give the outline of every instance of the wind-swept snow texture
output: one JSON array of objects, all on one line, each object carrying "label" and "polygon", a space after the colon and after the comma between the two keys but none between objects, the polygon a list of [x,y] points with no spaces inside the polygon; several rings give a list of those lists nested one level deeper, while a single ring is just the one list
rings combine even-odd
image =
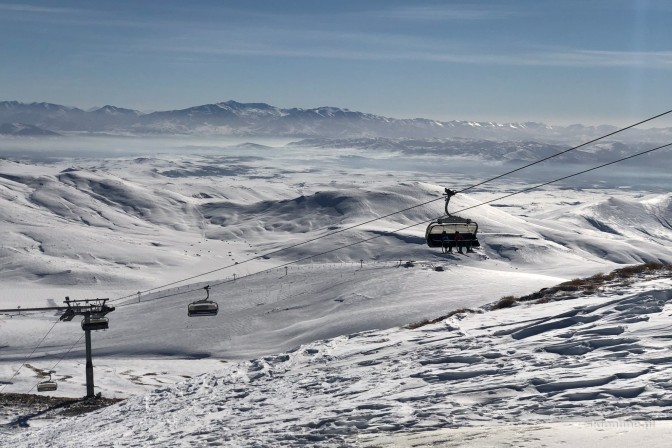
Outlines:
[{"label": "wind-swept snow texture", "polygon": [[[365,332],[307,344],[289,352],[244,362],[133,398],[100,411],[5,439],[14,446],[278,446],[397,446],[394,440],[409,441],[426,438],[435,442],[456,440],[460,434],[444,430],[467,426],[577,422],[596,426],[623,419],[648,422],[655,429],[656,420],[669,418],[672,353],[669,346],[669,322],[672,303],[669,271],[661,276],[643,276],[627,284],[616,281],[602,288],[597,294],[574,299],[474,314],[457,314],[441,322],[416,328]],[[535,438],[521,437],[516,446],[535,446]],[[555,430],[556,441],[569,435]],[[649,446],[667,446],[660,439]],[[588,438],[600,436],[583,429]],[[516,430],[504,428],[505,434]]]}]

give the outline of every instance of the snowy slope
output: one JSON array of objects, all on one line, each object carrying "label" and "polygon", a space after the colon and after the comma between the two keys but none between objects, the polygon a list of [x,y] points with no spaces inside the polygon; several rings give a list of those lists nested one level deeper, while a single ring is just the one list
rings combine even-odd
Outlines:
[{"label": "snowy slope", "polygon": [[[458,314],[443,321],[415,329],[394,329],[359,333],[306,344],[290,352],[229,365],[225,369],[159,389],[89,415],[71,419],[7,439],[17,446],[83,446],[161,446],[170,445],[251,446],[394,446],[395,440],[419,440],[426,432],[439,441],[457,437],[443,428],[488,425],[592,422],[665,419],[669,417],[669,365],[672,361],[668,340],[672,298],[671,279],[668,271],[624,283],[617,279],[601,287],[597,294],[476,314]],[[534,446],[535,439],[522,439],[519,446]],[[562,430],[554,431],[556,442],[565,436]],[[667,446],[660,439],[650,446]]]},{"label": "snowy slope", "polygon": [[[557,284],[562,278],[445,264],[445,271],[437,272],[428,264],[420,263],[411,268],[398,267],[398,263],[379,263],[360,266],[354,263],[349,265],[325,264],[290,268],[287,275],[278,270],[212,287],[211,295],[220,305],[219,316],[208,319],[194,319],[186,316],[186,304],[206,296],[200,285],[192,285],[165,293],[144,295],[139,303],[135,298],[114,303],[118,308],[110,317],[110,330],[95,333],[94,347],[97,355],[112,358],[141,356],[183,358],[247,359],[291,349],[303,343],[374,328],[387,328],[444,314],[454,309],[484,304],[501,294],[524,294],[535,288]],[[0,327],[0,337],[13,342],[3,349],[3,360],[17,362],[35,342],[35,332],[48,330],[53,319],[52,315],[30,314],[11,318]],[[76,320],[71,323],[59,323],[43,346],[34,357],[31,365],[47,370],[82,333]],[[6,391],[20,391],[30,387],[35,378],[33,372],[24,371]],[[114,389],[103,382],[98,385],[106,395],[125,396],[124,389]],[[78,394],[79,383],[66,381],[60,393]],[[81,356],[83,347],[78,346],[72,355]],[[179,334],[177,338],[166,340],[165,334]],[[194,292],[172,296],[186,289]],[[34,329],[27,334],[21,327]],[[474,289],[473,284],[481,283],[481,288]]]},{"label": "snowy slope", "polygon": [[[75,299],[130,296],[141,290],[216,269],[212,274],[185,283],[178,292],[192,292],[154,301],[166,293],[144,294],[141,303],[121,308],[112,315],[111,329],[96,336],[96,351],[107,358],[150,356],[172,360],[185,358],[244,359],[283,351],[313,341],[366,330],[388,328],[440,315],[456,308],[480,306],[504,295],[521,295],[574,277],[611,270],[616,264],[672,260],[669,195],[632,193],[609,190],[573,192],[574,205],[567,205],[568,191],[546,190],[467,210],[464,214],[480,222],[482,248],[471,256],[445,255],[424,245],[424,223],[442,213],[441,187],[431,183],[390,181],[385,174],[368,168],[346,172],[320,154],[297,165],[293,149],[268,155],[267,148],[254,148],[255,155],[163,156],[34,164],[5,161],[0,162],[0,213],[5,233],[0,249],[3,307],[59,305],[67,295]],[[54,316],[35,314],[0,321],[0,336],[7,341],[0,368],[9,377],[16,363],[40,341],[36,338],[48,330]],[[81,334],[77,324],[59,324],[36,355],[35,368],[46,369],[60,358]],[[215,282],[212,292],[223,309],[215,321],[189,320],[183,312],[187,303],[203,297],[202,285]],[[105,368],[113,380],[99,384],[104,393],[122,397],[139,390],[130,378],[153,371],[129,362],[130,375],[121,375]],[[259,256],[436,198],[435,202],[267,257]],[[459,195],[451,201],[451,211],[472,207],[506,191],[495,189]],[[63,376],[80,377],[81,347],[75,347],[61,367]],[[28,369],[16,377],[8,391],[28,390],[35,382],[35,373]],[[304,258],[288,268],[244,278],[250,274]],[[66,382],[59,393],[79,395],[80,384]],[[416,260],[413,268],[399,268],[400,261]],[[195,371],[180,365],[180,373],[191,376]],[[167,342],[165,332],[181,335]],[[374,237],[379,237],[365,244],[351,244]]]},{"label": "snowy slope", "polygon": [[[278,159],[217,156],[119,160],[90,166],[40,165],[0,161],[0,213],[6,233],[0,254],[5,269],[0,272],[2,280],[16,283],[25,279],[45,285],[93,285],[113,288],[122,283],[133,292],[167,280],[238,262],[436,198],[436,202],[401,213],[335,236],[286,251],[277,259],[262,261],[263,266],[309,256],[379,235],[374,241],[329,253],[317,260],[321,262],[372,260],[424,259],[437,261],[441,258],[423,244],[425,223],[441,214],[440,186],[419,182],[392,182],[379,174],[368,176],[366,182],[338,184],[324,180],[332,175],[344,179],[337,166],[328,165],[307,174],[305,169],[290,172],[283,167],[267,168]],[[482,206],[464,213],[479,222],[483,241],[482,255],[493,261],[513,262],[526,269],[565,272],[580,262],[582,272],[590,266],[599,271],[605,262],[628,263],[671,260],[672,250],[670,195],[649,195],[642,199],[621,194],[618,198],[607,196],[599,204],[585,200],[580,208],[559,206],[546,198],[543,212],[524,214],[504,207]],[[483,192],[456,196],[450,208],[454,211],[479,205]],[[385,232],[395,231],[414,224],[419,224],[384,237]],[[280,171],[282,179],[272,177]]]},{"label": "snowy slope", "polygon": [[[171,412],[179,429],[200,425],[192,417],[212,408],[196,391],[194,404],[181,400],[192,385],[169,386],[206,372],[225,371],[198,379],[197,385],[221,398],[242,389],[260,403],[275,390],[270,375],[288,387],[302,409],[284,402],[284,389],[267,403],[288,416],[284,423],[240,392],[240,410],[217,404],[232,422],[230,447],[243,437],[254,437],[259,446],[288,445],[271,433],[304,434],[306,443],[337,443],[339,437],[363,436],[356,443],[375,445],[379,427],[413,431],[428,419],[426,430],[441,438],[440,429],[453,421],[553,421],[558,411],[544,417],[537,407],[520,404],[545,400],[580,420],[593,416],[569,405],[587,401],[599,411],[605,400],[634,399],[639,411],[617,414],[613,405],[605,417],[660,416],[665,403],[656,364],[614,365],[643,350],[637,347],[610,357],[600,338],[641,339],[651,355],[663,335],[650,327],[630,337],[641,310],[655,310],[645,316],[665,317],[667,299],[656,293],[652,303],[640,292],[670,288],[654,283],[621,291],[636,304],[629,318],[611,301],[621,297],[615,289],[572,301],[450,319],[449,325],[398,331],[399,326],[440,316],[460,308],[477,308],[507,295],[522,296],[573,278],[611,270],[619,264],[672,260],[670,190],[629,188],[593,181],[596,187],[547,187],[483,206],[479,203],[528,187],[526,180],[495,182],[454,197],[450,210],[478,221],[482,248],[472,256],[446,255],[423,244],[426,222],[442,214],[442,186],[463,187],[477,182],[478,176],[422,156],[394,157],[383,152],[363,155],[360,150],[314,148],[237,142],[233,144],[178,139],[165,144],[166,154],[157,154],[155,139],[136,149],[137,140],[118,139],[105,150],[124,154],[120,157],[55,159],[63,148],[42,154],[37,162],[0,160],[0,220],[4,237],[0,245],[0,307],[60,305],[65,295],[75,299],[131,296],[115,302],[109,330],[96,332],[93,339],[96,391],[111,397],[132,397],[129,427],[150,425],[133,413],[142,407],[139,397],[159,386],[167,389],[146,399],[157,405],[148,415],[158,416],[169,402],[192,411]],[[60,396],[83,395],[83,345],[78,321],[57,324],[17,375],[8,381],[59,317],[51,312],[0,316],[0,380],[5,392],[27,393],[55,363]],[[517,339],[508,331],[528,319],[537,320],[572,312],[572,307],[606,303],[587,320],[555,318],[569,327],[541,327],[539,334]],[[473,362],[458,366],[457,384],[463,415],[437,389],[455,363],[426,361],[450,355],[444,341],[450,341]],[[187,303],[202,298],[207,283],[221,308],[216,318],[196,319],[185,316]],[[144,435],[162,443],[204,444],[206,432],[165,435],[173,431],[147,428]],[[575,374],[598,382],[547,391],[549,360],[558,361],[558,381],[571,382]],[[639,377],[606,379],[605,365],[620,375],[651,369],[639,376],[657,386],[629,397]],[[394,392],[418,387],[419,402],[437,418],[424,418],[412,400],[389,403]],[[407,208],[404,212],[269,256],[265,254]],[[112,436],[132,445],[143,436],[122,432],[120,413],[106,421]],[[209,271],[213,273],[137,297],[135,292]],[[332,408],[348,417],[344,402],[352,402],[353,420],[335,418]],[[510,381],[513,387],[474,393],[491,382],[493,386]],[[81,139],[72,150],[85,156],[90,139]],[[247,388],[258,370],[261,395]],[[562,398],[576,388],[585,400]],[[363,387],[348,395],[338,395],[355,383]],[[487,356],[501,345],[500,358]],[[448,339],[431,342],[438,332]],[[437,201],[421,207],[408,208],[433,199]],[[515,371],[503,361],[511,356]],[[380,386],[374,375],[386,374]],[[647,391],[660,395],[656,403]],[[477,403],[484,411],[470,411]]]}]

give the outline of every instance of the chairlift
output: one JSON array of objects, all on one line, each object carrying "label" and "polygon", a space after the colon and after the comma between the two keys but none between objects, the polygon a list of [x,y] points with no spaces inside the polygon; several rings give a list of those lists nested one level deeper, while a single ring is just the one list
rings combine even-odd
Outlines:
[{"label": "chairlift", "polygon": [[106,317],[93,315],[87,320],[85,317],[81,322],[82,330],[87,331],[105,330],[109,328],[109,319]]},{"label": "chairlift", "polygon": [[210,285],[204,287],[207,294],[205,299],[199,300],[191,303],[188,307],[188,317],[209,316],[216,316],[218,313],[218,304],[214,301],[209,300]]},{"label": "chairlift", "polygon": [[448,212],[448,206],[450,199],[456,192],[445,187],[445,211],[446,215],[430,223],[426,230],[425,238],[429,247],[442,247],[444,243],[443,238],[443,232],[445,232],[448,239],[448,244],[454,247],[456,243],[454,237],[457,231],[462,236],[462,240],[461,244],[465,246],[470,253],[474,247],[479,247],[480,244],[477,238],[478,224],[470,219],[452,215]]},{"label": "chairlift", "polygon": [[56,391],[58,386],[56,382],[52,380],[52,375],[53,371],[49,371],[49,380],[38,383],[37,387],[37,391],[39,392]]}]

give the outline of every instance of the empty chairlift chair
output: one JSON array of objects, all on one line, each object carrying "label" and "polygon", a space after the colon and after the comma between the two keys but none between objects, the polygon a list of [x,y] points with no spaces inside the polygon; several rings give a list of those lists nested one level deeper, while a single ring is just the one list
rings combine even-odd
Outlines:
[{"label": "empty chairlift chair", "polygon": [[93,315],[87,320],[86,318],[82,320],[81,325],[83,330],[85,331],[89,330],[93,331],[98,330],[105,330],[109,328],[109,319],[103,316],[99,316]]},{"label": "empty chairlift chair", "polygon": [[199,300],[191,303],[188,307],[188,317],[209,316],[216,316],[218,313],[218,304],[214,301],[209,300],[209,296],[210,286],[203,287],[205,288],[207,294],[205,299]]},{"label": "empty chairlift chair", "polygon": [[49,374],[49,380],[38,383],[37,387],[37,391],[40,392],[44,392],[53,391],[57,390],[57,382],[53,381],[51,376],[53,372],[54,371],[50,371]]},{"label": "empty chairlift chair", "polygon": [[446,215],[430,223],[426,230],[425,238],[429,247],[443,247],[443,232],[445,231],[450,244],[455,245],[454,236],[456,232],[459,232],[462,238],[462,243],[470,252],[472,248],[481,246],[477,238],[478,228],[478,224],[470,219],[452,215],[448,212],[448,205],[451,197],[457,193],[446,188],[445,199],[445,209]]}]

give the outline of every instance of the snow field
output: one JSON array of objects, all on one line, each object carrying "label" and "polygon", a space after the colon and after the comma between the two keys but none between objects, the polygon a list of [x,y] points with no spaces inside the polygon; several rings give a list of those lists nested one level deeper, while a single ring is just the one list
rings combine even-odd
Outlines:
[{"label": "snow field", "polygon": [[[142,295],[138,304],[136,297],[113,303],[118,309],[110,314],[110,329],[93,333],[94,365],[103,369],[96,387],[107,397],[126,397],[138,391],[136,386],[129,376],[143,376],[146,372],[135,368],[141,366],[140,359],[151,358],[151,369],[193,375],[194,369],[183,369],[183,364],[168,365],[181,359],[216,360],[247,359],[285,351],[313,341],[376,328],[389,328],[440,316],[455,309],[481,306],[502,294],[524,294],[533,285],[536,289],[557,284],[561,278],[524,273],[492,271],[446,263],[444,272],[434,271],[434,264],[420,263],[408,268],[393,262],[364,264],[361,268],[359,263],[295,266],[266,273],[225,283],[211,288],[211,296],[220,306],[219,315],[208,318],[189,318],[186,314],[187,303],[205,297],[201,282],[161,293]],[[3,352],[2,370],[8,376],[35,346],[57,318],[43,313],[30,313],[4,320],[0,328],[0,337],[12,342]],[[72,346],[82,334],[77,318],[71,322],[59,322],[29,362],[37,369],[49,370]],[[81,393],[83,341],[72,349],[58,367],[58,378],[63,377],[57,395],[76,396]],[[24,369],[6,388],[7,392],[26,392],[39,379],[31,369]],[[127,378],[115,376],[111,383],[106,382],[105,364],[115,365],[116,359],[128,357],[132,367]],[[171,375],[157,374],[158,381],[170,381]]]},{"label": "snow field", "polygon": [[[541,440],[554,431],[570,436],[556,422],[649,421],[667,417],[670,358],[666,330],[669,317],[670,278],[639,282],[578,299],[471,315],[459,314],[442,323],[411,330],[398,328],[462,308],[476,308],[508,295],[521,295],[574,278],[610,271],[620,264],[672,260],[671,195],[607,187],[588,189],[549,187],[476,208],[481,202],[529,186],[526,182],[491,184],[454,198],[450,208],[480,222],[482,248],[474,256],[445,255],[424,246],[424,224],[326,254],[321,253],[437,217],[443,210],[442,200],[268,257],[252,258],[441,196],[442,186],[471,181],[454,173],[414,173],[411,167],[392,173],[376,164],[386,156],[365,157],[355,148],[336,153],[300,148],[260,148],[243,145],[234,149],[204,146],[201,154],[36,163],[0,161],[0,214],[3,236],[0,246],[0,307],[60,305],[66,295],[74,299],[128,296],[110,316],[110,329],[92,336],[97,390],[106,396],[132,397],[119,406],[11,437],[20,446],[40,446],[52,439],[57,446],[109,445],[347,446],[403,443],[427,436],[438,443],[460,437],[487,442],[494,436],[486,429],[443,430],[471,425],[503,425],[501,440],[521,434],[512,424],[543,425]],[[28,363],[6,387],[6,392],[27,392],[55,362],[60,396],[83,395],[83,343],[72,346],[83,335],[78,322],[58,323]],[[58,317],[52,313],[0,317],[0,378],[7,381]],[[204,297],[204,285],[213,283],[212,296],[221,306],[217,318],[187,318],[186,304]],[[216,269],[212,274],[136,298],[135,292]],[[244,277],[304,257],[297,265]],[[645,437],[638,429],[627,433]]]},{"label": "snow field", "polygon": [[[223,446],[370,446],[387,441],[385,446],[395,446],[395,441],[439,437],[455,440],[466,435],[498,441],[479,425],[532,425],[546,432],[563,422],[606,424],[611,421],[653,421],[668,418],[671,352],[667,342],[672,299],[669,276],[658,278],[643,278],[631,285],[614,285],[595,295],[544,304],[533,304],[476,314],[458,314],[442,322],[417,328],[371,331],[305,344],[292,351],[228,365],[222,370],[158,389],[146,396],[133,397],[120,404],[67,422],[62,422],[9,439],[20,446],[42,446],[46,439],[63,447],[92,443],[101,446],[128,445],[161,446],[165,444]],[[522,436],[519,446],[535,446],[537,437]],[[522,430],[515,426],[506,426],[503,437],[510,438]],[[582,432],[608,441],[610,433],[597,434],[590,427]],[[466,426],[475,428],[449,432],[445,429]]]}]

